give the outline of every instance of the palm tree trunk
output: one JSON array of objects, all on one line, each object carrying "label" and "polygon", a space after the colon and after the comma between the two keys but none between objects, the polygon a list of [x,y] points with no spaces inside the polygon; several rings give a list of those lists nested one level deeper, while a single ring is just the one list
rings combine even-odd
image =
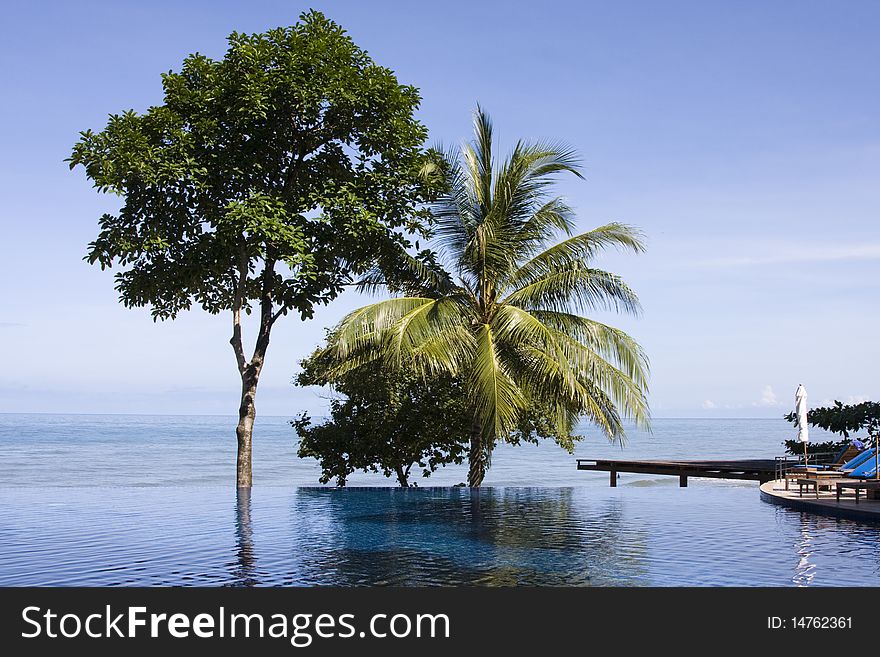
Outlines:
[{"label": "palm tree trunk", "polygon": [[468,486],[472,488],[480,488],[486,472],[486,452],[480,425],[478,421],[474,420],[471,428],[469,460]]}]

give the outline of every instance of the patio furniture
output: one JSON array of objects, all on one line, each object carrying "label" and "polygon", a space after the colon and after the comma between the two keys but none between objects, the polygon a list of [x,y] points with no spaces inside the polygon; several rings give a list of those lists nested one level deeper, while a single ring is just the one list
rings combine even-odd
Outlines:
[{"label": "patio furniture", "polygon": [[852,444],[848,445],[840,449],[831,461],[825,464],[799,464],[792,467],[793,470],[805,471],[842,469],[855,467],[854,463],[860,463],[863,459],[868,457],[868,454],[859,449],[855,448]]},{"label": "patio furniture", "polygon": [[787,472],[784,477],[785,479],[785,490],[789,490],[789,482],[793,480],[796,481],[800,479],[835,480],[847,476],[846,473],[836,471],[816,470],[796,471]]},{"label": "patio furniture", "polygon": [[[821,476],[835,477],[846,476],[864,476],[863,472],[871,472],[870,476],[874,476],[873,468],[874,448],[861,452],[846,462],[835,468],[824,466],[814,466],[806,467],[802,465],[796,466],[784,472],[785,490],[789,490],[789,481],[801,478],[809,478]],[[838,460],[848,454],[849,449],[838,455]]]},{"label": "patio furniture", "polygon": [[856,468],[848,473],[849,477],[855,478],[859,478],[864,480],[877,478],[877,463],[875,458],[869,458]]},{"label": "patio furniture", "polygon": [[835,482],[836,488],[836,498],[839,503],[840,500],[842,489],[854,489],[855,493],[855,501],[857,505],[859,502],[860,491],[865,489],[866,495],[871,491],[880,491],[880,481],[857,481],[848,480],[844,481],[839,481]]},{"label": "patio furniture", "polygon": [[839,471],[853,471],[866,463],[870,459],[874,458],[874,448],[872,448],[862,452],[856,456],[840,466]]},{"label": "patio furniture", "polygon": [[798,496],[803,497],[805,488],[809,493],[811,488],[816,494],[816,499],[819,500],[819,488],[825,488],[831,491],[831,486],[836,482],[831,480],[830,478],[815,477],[808,479],[798,479]]}]

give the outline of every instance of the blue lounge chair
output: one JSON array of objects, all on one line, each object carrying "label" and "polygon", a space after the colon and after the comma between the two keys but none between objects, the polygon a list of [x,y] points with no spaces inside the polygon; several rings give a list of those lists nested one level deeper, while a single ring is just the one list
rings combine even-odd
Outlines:
[{"label": "blue lounge chair", "polygon": [[790,470],[804,470],[808,469],[813,470],[848,470],[853,469],[863,462],[869,456],[873,456],[873,450],[867,450],[858,454],[854,457],[845,463],[839,465],[839,462],[849,448],[849,445],[845,445],[837,454],[831,464],[811,464],[805,465],[799,464],[790,468]]},{"label": "blue lounge chair", "polygon": [[849,474],[850,477],[864,479],[875,478],[877,474],[876,460],[873,456],[873,448],[870,452],[872,457],[864,461]]},{"label": "blue lounge chair", "polygon": [[844,471],[854,471],[866,463],[871,459],[870,462],[873,468],[873,461],[875,450],[876,449],[872,448],[862,452],[852,459],[839,467],[839,470]]}]

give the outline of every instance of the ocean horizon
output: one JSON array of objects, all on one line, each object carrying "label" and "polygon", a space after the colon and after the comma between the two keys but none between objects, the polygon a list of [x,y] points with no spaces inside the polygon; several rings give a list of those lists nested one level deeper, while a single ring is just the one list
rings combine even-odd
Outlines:
[{"label": "ocean horizon", "polygon": [[[0,456],[7,467],[6,485],[24,486],[191,485],[232,485],[234,478],[236,417],[230,416],[184,415],[74,414],[5,414],[0,414]],[[607,474],[576,471],[577,458],[676,459],[739,459],[770,458],[784,454],[783,440],[796,437],[796,429],[783,419],[660,418],[653,420],[651,434],[629,425],[626,444],[609,443],[598,430],[584,423],[575,432],[584,436],[571,455],[549,441],[513,446],[501,443],[493,452],[492,465],[485,479],[485,486],[582,486],[607,485]],[[289,423],[293,416],[257,416],[253,438],[254,485],[319,486],[320,469],[316,460],[296,457],[298,438]],[[453,486],[466,480],[466,464],[443,467],[429,477],[412,476],[412,481],[420,485]],[[352,473],[349,486],[393,486],[397,483],[376,473]],[[622,473],[620,483],[677,483],[674,478]],[[812,433],[814,443],[837,438],[816,428]],[[726,482],[722,485],[752,485],[748,482]]]}]

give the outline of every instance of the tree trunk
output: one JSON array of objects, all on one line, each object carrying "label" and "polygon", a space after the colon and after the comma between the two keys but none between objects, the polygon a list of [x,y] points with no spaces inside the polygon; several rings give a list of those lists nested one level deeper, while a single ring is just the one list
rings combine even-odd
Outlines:
[{"label": "tree trunk", "polygon": [[486,470],[486,455],[481,433],[481,428],[479,423],[475,420],[471,428],[469,460],[468,486],[472,488],[479,488],[484,478]]},{"label": "tree trunk", "polygon": [[237,321],[231,342],[237,357],[242,384],[238,424],[236,430],[238,448],[237,453],[237,472],[236,479],[238,488],[249,488],[252,484],[252,436],[255,417],[255,400],[258,383],[269,341],[271,327],[274,320],[270,315],[264,312],[253,356],[249,362],[245,361],[241,345],[240,326]]},{"label": "tree trunk", "polygon": [[399,465],[395,467],[395,470],[400,487],[404,488],[409,487],[408,480],[408,472],[404,470],[402,466]]},{"label": "tree trunk", "polygon": [[256,413],[255,408],[255,399],[258,377],[247,370],[242,376],[242,389],[238,424],[236,429],[237,441],[237,488],[250,488],[252,484],[252,439],[253,427]]},{"label": "tree trunk", "polygon": [[274,271],[275,256],[267,257],[261,276],[260,323],[253,355],[249,361],[246,360],[242,339],[241,314],[245,301],[245,289],[248,273],[247,255],[242,247],[238,267],[238,282],[232,307],[233,319],[233,334],[230,340],[235,356],[242,383],[241,399],[239,410],[239,421],[236,429],[237,441],[237,470],[236,479],[238,488],[250,488],[252,484],[252,438],[255,415],[255,398],[259,377],[263,366],[273,324],[284,311],[283,307],[274,314],[271,290],[271,282]]}]

